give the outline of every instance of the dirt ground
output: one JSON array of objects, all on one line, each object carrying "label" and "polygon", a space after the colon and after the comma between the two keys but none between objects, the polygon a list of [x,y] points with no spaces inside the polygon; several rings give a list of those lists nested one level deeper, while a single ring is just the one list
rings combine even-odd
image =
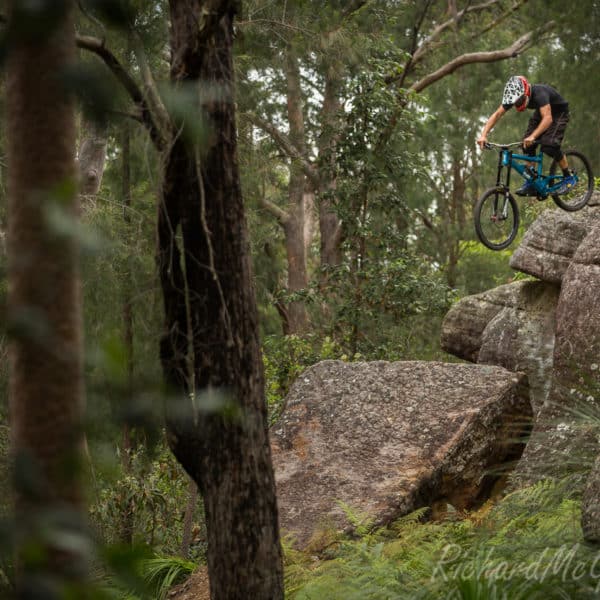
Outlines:
[{"label": "dirt ground", "polygon": [[210,596],[208,572],[206,566],[201,566],[192,574],[188,580],[172,589],[168,594],[169,600],[210,600]]}]

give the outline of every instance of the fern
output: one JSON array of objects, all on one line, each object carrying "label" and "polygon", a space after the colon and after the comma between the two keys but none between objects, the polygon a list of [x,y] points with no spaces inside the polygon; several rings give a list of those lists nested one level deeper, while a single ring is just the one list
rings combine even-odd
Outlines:
[{"label": "fern", "polygon": [[172,587],[186,579],[196,567],[196,563],[177,557],[155,557],[151,558],[145,558],[136,563],[130,563],[129,567],[134,570],[124,579],[118,574],[106,575],[96,588],[100,593],[99,598],[103,598],[119,600],[163,600]]},{"label": "fern", "polygon": [[600,554],[583,544],[580,527],[580,501],[570,479],[562,481],[543,481],[530,487],[513,492],[496,503],[489,503],[460,521],[454,516],[443,521],[422,523],[426,508],[398,520],[386,529],[372,528],[372,522],[342,506],[352,522],[360,526],[363,536],[358,540],[340,540],[333,560],[315,561],[310,565],[291,560],[286,568],[294,573],[293,585],[287,587],[289,600],[327,599],[332,600],[426,599],[469,600],[515,600],[557,598],[596,598],[600,589]]},{"label": "fern", "polygon": [[361,538],[366,536],[372,533],[374,529],[375,521],[367,512],[358,512],[349,505],[341,500],[335,501],[344,513],[348,521],[350,522],[354,529],[354,533]]},{"label": "fern", "polygon": [[148,559],[143,563],[142,570],[144,579],[148,586],[155,591],[155,598],[161,600],[165,598],[168,591],[175,585],[186,579],[196,569],[196,564],[190,561],[177,557],[159,557],[157,558]]}]

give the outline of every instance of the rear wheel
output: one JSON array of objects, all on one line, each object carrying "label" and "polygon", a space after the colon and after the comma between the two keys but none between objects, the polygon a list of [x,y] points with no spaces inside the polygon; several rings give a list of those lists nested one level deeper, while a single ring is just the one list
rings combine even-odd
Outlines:
[{"label": "rear wheel", "polygon": [[[592,194],[594,185],[594,180],[589,162],[585,156],[579,152],[574,150],[565,152],[568,161],[569,167],[575,174],[577,178],[577,183],[564,194],[552,194],[553,201],[561,208],[567,211],[575,211],[581,209],[587,204]],[[550,175],[557,175],[562,176],[562,171],[555,159],[550,166]]]},{"label": "rear wheel", "polygon": [[491,188],[482,195],[477,202],[474,209],[474,219],[475,229],[480,240],[487,247],[493,250],[501,250],[509,246],[515,238],[518,230],[519,222],[519,216],[518,207],[513,196],[506,190]]}]

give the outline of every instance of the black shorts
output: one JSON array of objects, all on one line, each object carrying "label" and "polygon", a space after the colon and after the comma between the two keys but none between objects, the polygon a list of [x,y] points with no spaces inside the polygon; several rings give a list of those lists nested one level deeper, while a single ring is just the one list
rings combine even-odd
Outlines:
[{"label": "black shorts", "polygon": [[[542,144],[542,148],[546,153],[549,149],[551,155],[560,150],[560,146],[563,140],[567,125],[569,121],[569,113],[565,112],[553,117],[553,121],[549,128],[540,135],[537,139],[537,144],[528,148],[525,151],[526,154],[531,155],[535,154],[538,144]],[[524,135],[524,138],[528,137],[538,126],[541,121],[541,116],[537,110],[529,121],[527,129]]]}]

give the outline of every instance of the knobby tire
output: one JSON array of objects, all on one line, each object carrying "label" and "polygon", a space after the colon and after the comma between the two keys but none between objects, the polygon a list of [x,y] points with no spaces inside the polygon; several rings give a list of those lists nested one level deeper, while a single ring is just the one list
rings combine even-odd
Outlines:
[{"label": "knobby tire", "polygon": [[495,187],[487,190],[478,200],[474,209],[474,223],[476,232],[481,242],[489,249],[497,251],[507,248],[514,240],[517,234],[520,220],[518,206],[513,196],[508,192],[509,211],[506,219],[502,219],[500,215],[494,213],[494,196],[497,200],[497,209],[501,208],[504,202],[505,192]]},{"label": "knobby tire", "polygon": [[[569,150],[564,153],[567,157],[570,169],[575,169],[579,178],[579,182],[576,188],[572,191],[564,195],[552,194],[553,201],[562,209],[571,212],[579,210],[587,204],[593,192],[594,184],[594,179],[589,161],[583,154],[575,150]],[[550,176],[562,172],[556,160],[551,163],[550,172]]]}]

